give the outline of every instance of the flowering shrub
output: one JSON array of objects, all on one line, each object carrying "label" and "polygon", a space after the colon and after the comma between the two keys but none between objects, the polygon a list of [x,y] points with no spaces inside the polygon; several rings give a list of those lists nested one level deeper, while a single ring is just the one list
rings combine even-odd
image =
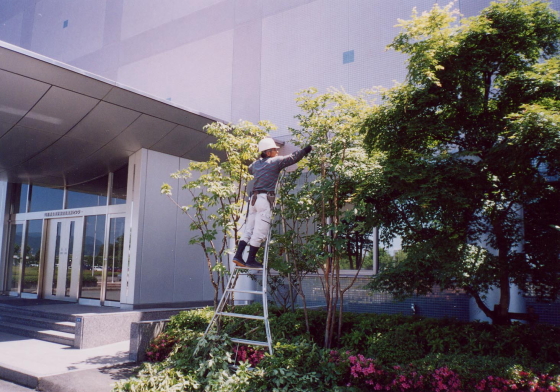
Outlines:
[{"label": "flowering shrub", "polygon": [[391,390],[391,383],[390,374],[384,369],[372,358],[367,358],[361,354],[354,355],[350,351],[340,352],[332,349],[329,354],[329,362],[333,363],[337,366],[338,372],[342,377],[345,386],[367,387],[374,390]]},{"label": "flowering shrub", "polygon": [[[178,340],[167,334],[162,334],[152,342],[148,351],[149,360],[158,362],[145,369],[153,369],[149,374],[143,373],[139,379],[119,384],[117,391],[136,392],[159,390],[159,386],[172,387],[178,390],[205,390],[209,392],[241,392],[249,390],[257,392],[270,391],[272,386],[279,391],[302,392],[325,391],[350,392],[383,391],[406,392],[487,392],[510,391],[539,392],[560,392],[560,379],[558,366],[551,364],[531,369],[523,365],[514,365],[488,358],[478,358],[470,362],[467,357],[442,356],[432,357],[404,366],[399,365],[389,366],[376,359],[348,350],[334,350],[322,349],[312,342],[302,340],[296,343],[276,342],[273,356],[268,355],[265,350],[248,346],[238,346],[233,351],[227,335],[209,337],[205,343],[209,350],[194,357],[192,348],[196,346],[197,334],[189,334]],[[172,350],[174,344],[179,344],[186,349],[176,351]],[[161,362],[171,351],[173,356],[165,362]],[[238,365],[234,371],[230,367],[234,362]],[[169,373],[173,368],[178,371]]]},{"label": "flowering shrub", "polygon": [[178,341],[178,339],[174,337],[169,334],[164,332],[159,335],[154,339],[150,343],[148,348],[146,351],[146,357],[147,361],[152,362],[160,362],[166,359],[170,354],[173,348]]},{"label": "flowering shrub", "polygon": [[480,391],[484,391],[495,392],[502,391],[517,390],[515,383],[511,380],[506,379],[499,377],[489,376],[482,380],[477,383],[475,388]]},{"label": "flowering shrub", "polygon": [[237,363],[248,361],[252,367],[256,367],[259,363],[265,356],[265,351],[261,349],[256,349],[252,347],[244,346],[239,346],[234,348],[234,352]]},{"label": "flowering shrub", "polygon": [[509,378],[489,376],[479,381],[474,388],[478,391],[489,392],[508,391],[512,390],[534,392],[551,392],[560,391],[560,376],[554,376],[542,373],[536,373],[530,370],[526,370],[517,365],[513,369]]},{"label": "flowering shrub", "polygon": [[461,381],[457,373],[451,370],[447,367],[442,367],[435,370],[431,375],[431,383],[434,392],[448,391],[451,392],[461,392]]},{"label": "flowering shrub", "polygon": [[[549,374],[537,373],[523,369],[519,366],[515,366],[512,372],[512,379],[508,381],[510,384],[512,390],[518,390],[534,392],[553,392],[560,391],[560,375],[553,376]],[[478,389],[482,390],[486,391],[483,389]]]},{"label": "flowering shrub", "polygon": [[[187,384],[209,392],[269,392],[272,386],[279,391],[302,392],[326,391],[341,392],[389,391],[400,392],[487,392],[510,391],[539,392],[560,392],[560,329],[548,326],[529,329],[522,325],[503,326],[499,327],[481,323],[462,324],[452,320],[424,320],[402,316],[348,314],[343,329],[349,331],[341,341],[343,349],[337,350],[320,348],[322,316],[319,312],[310,312],[311,334],[303,334],[301,327],[293,334],[293,325],[302,323],[301,313],[291,314],[286,319],[282,312],[271,311],[270,317],[278,335],[274,347],[274,355],[268,355],[265,350],[246,346],[234,349],[227,337],[231,330],[237,336],[249,327],[243,324],[228,323],[222,336],[211,339],[207,336],[207,348],[194,356],[193,351],[212,315],[212,309],[201,309],[175,318],[166,331],[152,342],[146,353],[155,373],[144,374],[137,380],[128,382],[118,391],[137,392],[159,390],[155,384],[161,375],[161,385],[185,390]],[[252,314],[262,311],[255,305],[250,305],[243,311]],[[490,343],[496,348],[496,353],[487,354]],[[402,329],[396,334],[388,334],[396,328]],[[230,365],[234,363],[238,365],[233,371]],[[411,337],[407,341],[405,332]]]},{"label": "flowering shrub", "polygon": [[359,390],[374,391],[421,392],[427,391],[440,392],[460,392],[475,391],[492,392],[507,391],[548,392],[560,392],[560,376],[554,376],[525,370],[519,366],[513,368],[509,373],[510,377],[488,376],[482,379],[473,379],[469,373],[461,374],[447,366],[431,367],[420,368],[413,364],[403,367],[396,365],[391,368],[385,367],[377,360],[347,351],[330,350],[328,356],[327,363],[335,366],[335,371],[338,375],[337,386],[353,387]]},{"label": "flowering shrub", "polygon": [[398,365],[393,367],[395,371],[395,375],[391,385],[391,389],[395,391],[404,392],[423,391],[427,390],[427,378],[417,370],[414,366],[410,365],[406,368],[402,368]]}]

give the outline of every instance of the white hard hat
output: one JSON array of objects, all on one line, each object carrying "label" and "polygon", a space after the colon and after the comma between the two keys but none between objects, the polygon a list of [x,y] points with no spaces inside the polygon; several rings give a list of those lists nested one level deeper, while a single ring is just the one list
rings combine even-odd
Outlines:
[{"label": "white hard hat", "polygon": [[259,152],[262,152],[271,149],[277,149],[279,148],[276,144],[274,140],[271,138],[265,138],[261,140],[260,140],[258,144],[258,148]]}]

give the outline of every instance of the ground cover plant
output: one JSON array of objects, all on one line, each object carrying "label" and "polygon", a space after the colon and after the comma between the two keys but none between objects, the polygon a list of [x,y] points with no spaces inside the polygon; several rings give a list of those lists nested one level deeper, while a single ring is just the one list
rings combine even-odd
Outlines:
[{"label": "ground cover plant", "polygon": [[[466,323],[451,319],[431,319],[415,316],[344,313],[342,326],[343,332],[337,348],[323,348],[323,338],[325,311],[307,310],[311,333],[307,333],[302,309],[291,312],[273,306],[270,310],[270,322],[275,343],[273,355],[258,347],[239,346],[231,343],[228,337],[252,330],[255,339],[259,339],[257,328],[246,320],[225,318],[220,336],[214,335],[200,339],[213,314],[212,308],[183,312],[173,317],[165,331],[149,348],[151,362],[145,363],[137,377],[117,384],[115,391],[374,391],[497,391],[508,390],[531,391],[555,391],[560,389],[560,328],[544,324],[531,325],[516,323],[507,326],[476,322]],[[243,314],[260,314],[263,308],[257,304],[243,307]],[[177,342],[171,350],[168,342]],[[194,351],[198,344],[200,348],[195,356]]]}]

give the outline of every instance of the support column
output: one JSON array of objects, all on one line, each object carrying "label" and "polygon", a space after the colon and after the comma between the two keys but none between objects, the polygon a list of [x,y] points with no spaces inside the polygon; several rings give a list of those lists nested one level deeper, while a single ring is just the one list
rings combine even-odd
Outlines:
[{"label": "support column", "polygon": [[7,262],[9,247],[8,249],[9,215],[8,186],[7,181],[0,181],[0,256],[0,293],[9,289],[6,286],[6,262]]}]

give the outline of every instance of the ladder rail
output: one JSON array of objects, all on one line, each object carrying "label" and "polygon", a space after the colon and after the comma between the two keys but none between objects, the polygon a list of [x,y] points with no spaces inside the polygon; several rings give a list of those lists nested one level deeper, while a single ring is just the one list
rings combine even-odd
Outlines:
[{"label": "ladder rail", "polygon": [[[219,318],[219,314],[223,311],[223,309],[228,301],[229,300],[227,295],[222,295],[217,307],[212,318],[205,331],[203,337],[205,338],[210,331],[210,330],[213,325],[217,320]],[[238,276],[239,275],[235,274],[228,280],[228,284],[224,293],[228,293],[228,289],[233,289],[237,280]],[[195,354],[198,350],[198,346],[196,347]]]},{"label": "ladder rail", "polygon": [[[268,265],[269,247],[272,228],[272,222],[271,223],[267,236],[264,252],[263,263],[262,288],[262,295],[263,313],[265,317],[264,321],[265,331],[267,339],[269,351],[271,355],[273,354],[272,341],[272,337],[270,328],[270,324],[268,316],[268,289],[267,291],[268,283]],[[272,221],[272,215],[270,220]],[[278,183],[276,188],[278,188]]]}]

